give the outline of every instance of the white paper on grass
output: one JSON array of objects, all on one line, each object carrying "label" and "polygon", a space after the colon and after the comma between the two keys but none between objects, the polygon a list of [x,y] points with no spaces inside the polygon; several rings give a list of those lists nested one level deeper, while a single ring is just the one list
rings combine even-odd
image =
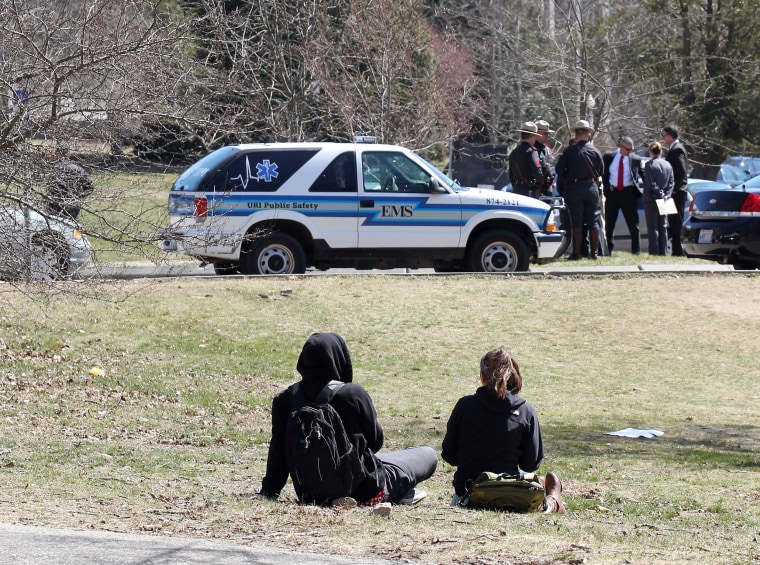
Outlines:
[{"label": "white paper on grass", "polygon": [[658,437],[664,435],[664,432],[653,429],[644,429],[627,428],[612,432],[605,432],[606,435],[610,435],[631,438],[647,438]]},{"label": "white paper on grass", "polygon": [[670,198],[666,199],[656,199],[655,201],[657,205],[658,211],[660,215],[669,215],[677,213],[677,209],[674,201]]}]

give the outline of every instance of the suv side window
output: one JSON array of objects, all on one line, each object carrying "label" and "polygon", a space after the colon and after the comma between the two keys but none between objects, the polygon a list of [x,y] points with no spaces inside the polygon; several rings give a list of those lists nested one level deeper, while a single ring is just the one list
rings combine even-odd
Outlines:
[{"label": "suv side window", "polygon": [[330,163],[309,188],[309,192],[357,192],[356,156],[354,152],[344,152],[337,157]]},{"label": "suv side window", "polygon": [[318,149],[308,150],[281,150],[274,151],[257,149],[243,154],[236,158],[216,174],[212,186],[208,189],[225,192],[246,191],[256,192],[261,191],[277,191],[297,171],[318,152]]},{"label": "suv side window", "polygon": [[177,180],[172,187],[172,191],[196,191],[202,189],[202,184],[211,171],[215,170],[219,167],[234,154],[240,152],[234,147],[227,146],[219,149],[211,153],[200,160],[187,169]]},{"label": "suv side window", "polygon": [[428,193],[431,175],[402,153],[388,152],[373,152],[369,151],[362,154],[362,162],[364,189],[370,191],[397,191],[415,193]]}]

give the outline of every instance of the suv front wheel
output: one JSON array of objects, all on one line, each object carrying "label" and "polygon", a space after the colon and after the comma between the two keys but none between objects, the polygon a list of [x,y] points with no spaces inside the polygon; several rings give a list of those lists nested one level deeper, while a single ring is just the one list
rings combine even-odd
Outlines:
[{"label": "suv front wheel", "polygon": [[306,258],[303,248],[295,238],[286,233],[274,233],[249,242],[241,255],[240,269],[243,274],[250,275],[265,275],[304,274],[306,267]]},{"label": "suv front wheel", "polygon": [[530,253],[527,245],[520,237],[510,231],[492,230],[481,235],[475,240],[467,256],[467,269],[472,272],[491,272],[496,273],[522,271],[527,271],[529,267]]}]

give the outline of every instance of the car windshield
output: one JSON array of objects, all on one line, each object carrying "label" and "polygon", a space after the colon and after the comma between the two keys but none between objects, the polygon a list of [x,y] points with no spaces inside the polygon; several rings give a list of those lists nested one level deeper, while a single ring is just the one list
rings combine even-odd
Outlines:
[{"label": "car windshield", "polygon": [[419,155],[415,154],[430,170],[434,172],[439,181],[443,182],[447,186],[454,190],[465,190],[457,181],[453,180],[447,176],[435,166],[429,162]]},{"label": "car windshield", "polygon": [[725,165],[721,165],[720,170],[722,180],[729,181],[740,181],[749,179],[751,177],[750,173],[743,170],[735,166]]},{"label": "car windshield", "polygon": [[218,169],[219,165],[227,160],[230,156],[239,151],[239,148],[227,146],[219,149],[202,158],[186,170],[177,180],[172,187],[172,191],[196,191],[199,185],[209,171]]},{"label": "car windshield", "polygon": [[734,156],[727,159],[721,164],[736,167],[747,174],[754,176],[760,173],[760,158],[756,157]]}]

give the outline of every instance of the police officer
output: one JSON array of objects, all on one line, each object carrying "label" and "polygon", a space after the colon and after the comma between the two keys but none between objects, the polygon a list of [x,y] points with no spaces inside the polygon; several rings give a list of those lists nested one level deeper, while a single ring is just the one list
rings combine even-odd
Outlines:
[{"label": "police officer", "polygon": [[541,163],[539,155],[534,144],[537,138],[538,132],[537,124],[531,122],[525,122],[518,131],[522,140],[508,156],[510,181],[512,185],[512,192],[528,196],[534,196],[536,190],[540,189],[543,183],[543,174],[541,168]]},{"label": "police officer", "polygon": [[547,196],[551,196],[554,182],[554,176],[552,167],[554,163],[552,152],[548,145],[549,135],[555,132],[550,129],[550,124],[544,120],[539,120],[535,122],[538,130],[538,136],[534,144],[539,155],[541,165],[543,180],[542,186],[536,192],[536,197]]},{"label": "police officer", "polygon": [[575,260],[580,259],[582,240],[582,230],[584,223],[589,227],[589,257],[597,260],[598,253],[601,221],[600,190],[601,178],[604,168],[602,155],[589,141],[595,131],[586,120],[579,120],[574,128],[576,142],[564,150],[556,165],[557,183],[557,190],[565,199],[572,220],[572,253],[568,259]]}]

